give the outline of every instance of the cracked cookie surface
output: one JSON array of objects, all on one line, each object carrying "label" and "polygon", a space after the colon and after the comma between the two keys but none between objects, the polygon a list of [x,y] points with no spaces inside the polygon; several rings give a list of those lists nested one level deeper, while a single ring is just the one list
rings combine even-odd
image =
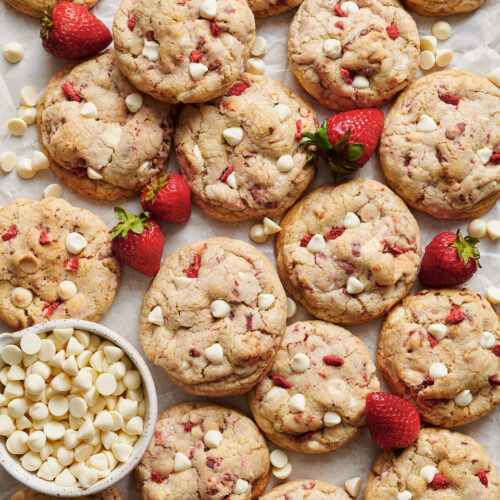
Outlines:
[{"label": "cracked cookie surface", "polygon": [[349,500],[351,497],[338,486],[323,481],[315,480],[298,480],[294,481],[290,481],[275,487],[260,497],[260,500]]},{"label": "cracked cookie surface", "polygon": [[255,17],[259,18],[271,16],[283,13],[292,9],[298,6],[303,0],[249,0],[248,3],[255,16]]},{"label": "cracked cookie surface", "polygon": [[[315,112],[309,105],[284,84],[266,77],[243,73],[227,95],[209,103],[185,106],[180,114],[175,135],[176,154],[181,171],[190,185],[194,200],[207,214],[224,221],[235,221],[280,215],[295,202],[315,177],[315,162],[307,163],[307,151],[298,145],[302,139],[298,131],[314,131],[318,124]],[[242,134],[240,141],[232,147],[223,137],[224,130],[238,128]],[[280,165],[286,155],[292,164],[283,169]],[[235,182],[227,178],[232,172]]]},{"label": "cracked cookie surface", "polygon": [[[379,390],[380,386],[370,354],[362,341],[341,327],[321,321],[304,321],[288,326],[272,367],[267,376],[249,392],[249,402],[254,419],[267,437],[278,445],[288,449],[309,453],[320,453],[335,449],[358,437],[365,427],[365,399],[368,394]],[[294,402],[303,396],[303,409],[298,407]],[[296,366],[298,358],[304,358],[303,365]]]},{"label": "cracked cookie surface", "polygon": [[[186,402],[170,408],[160,415],[156,424],[154,436],[136,472],[142,500],[179,500],[192,499],[237,500],[254,499],[260,496],[267,485],[270,465],[269,452],[264,438],[254,423],[241,412],[235,409],[207,402]],[[204,442],[205,434],[210,431],[218,431],[221,435],[221,441],[217,447],[209,448]],[[174,472],[174,461],[177,453],[182,453],[190,462],[189,467],[182,471]]]},{"label": "cracked cookie surface", "polygon": [[[500,90],[485,78],[463,70],[449,70],[430,74],[415,81],[397,98],[386,116],[379,151],[380,164],[388,184],[411,206],[438,218],[450,219],[479,217],[493,207],[500,196]],[[419,131],[418,125],[423,114],[434,120],[435,128],[430,131]]]},{"label": "cracked cookie surface", "polygon": [[[166,371],[176,384],[191,393],[210,396],[241,394],[247,391],[265,375],[271,366],[286,326],[286,296],[275,269],[265,255],[246,242],[218,237],[190,243],[173,252],[164,262],[143,300],[140,320],[141,342],[147,356]],[[229,307],[224,317],[214,317],[212,307],[214,301],[224,301]],[[260,294],[273,301],[266,308],[262,307]],[[160,320],[153,324],[150,317],[153,310],[158,311]],[[210,354],[214,349],[219,350],[219,359],[214,359]],[[182,284],[177,278],[191,278]]]},{"label": "cracked cookie surface", "polygon": [[[374,465],[366,486],[364,500],[394,500],[398,492],[408,491],[414,500],[432,500],[436,499],[451,500],[477,499],[484,500],[497,500],[500,496],[499,477],[484,447],[470,437],[460,433],[437,428],[422,428],[416,442],[399,453],[385,452],[378,458]],[[440,478],[439,487],[437,482],[428,484],[419,473],[424,466],[432,466],[438,469],[437,474]]]},{"label": "cracked cookie surface", "polygon": [[[181,102],[188,103],[205,102],[224,94],[236,80],[250,54],[255,38],[255,20],[246,0],[217,0],[215,15],[208,20],[201,10],[202,0],[179,1],[175,0],[164,0],[160,4],[150,0],[122,0],[114,21],[113,36],[119,64],[122,71],[136,87],[160,100],[173,103]],[[203,65],[193,67],[192,64]]]},{"label": "cracked cookie surface", "polygon": [[[377,359],[379,367],[394,393],[409,400],[428,423],[447,427],[452,427],[466,424],[486,414],[500,402],[500,322],[496,313],[486,300],[471,290],[441,289],[423,291],[407,297],[389,313],[384,322],[379,339]],[[430,367],[435,363],[443,363],[447,369],[447,374],[435,380],[430,373]],[[471,391],[472,399],[468,405],[462,407],[453,400],[464,391]],[[441,325],[444,333],[431,335],[436,325]]]},{"label": "cracked cookie surface", "polygon": [[[139,93],[121,73],[117,65],[114,51],[110,50],[87,61],[72,63],[52,77],[40,101],[37,114],[37,121],[40,143],[44,152],[48,156],[51,168],[72,190],[89,197],[112,201],[127,196],[133,196],[145,186],[152,177],[158,175],[166,169],[171,150],[174,128],[175,107],[155,100],[149,96],[142,95],[142,105],[137,112],[130,112],[124,102],[128,95]],[[97,118],[81,116],[82,108],[90,102],[97,108]],[[92,170],[102,178],[97,179]]]},{"label": "cracked cookie surface", "polygon": [[[61,497],[57,497],[40,493],[25,487],[14,494],[10,498],[10,500],[55,500]],[[121,497],[119,493],[114,487],[110,487],[103,491],[88,496],[78,497],[82,500],[121,500]]]},{"label": "cracked cookie surface", "polygon": [[405,7],[419,14],[429,16],[443,16],[461,13],[470,12],[478,8],[483,4],[485,0],[402,0]]},{"label": "cracked cookie surface", "polygon": [[[5,2],[17,10],[33,17],[43,18],[48,6],[53,6],[58,2],[54,0],[5,0]],[[74,3],[83,7],[88,10],[97,4],[98,0],[75,0]]]},{"label": "cracked cookie surface", "polygon": [[[282,230],[277,234],[276,245],[278,271],[287,291],[312,314],[318,318],[342,324],[359,324],[373,319],[385,313],[408,293],[416,278],[420,261],[421,245],[420,232],[416,221],[402,200],[384,185],[376,181],[365,179],[355,179],[336,186],[326,184],[314,190],[290,209],[280,222]],[[350,293],[346,290],[352,278],[360,282],[361,292]],[[355,214],[360,223],[352,227],[345,227],[348,212]],[[313,235],[323,243],[323,248],[311,250],[310,240]]]},{"label": "cracked cookie surface", "polygon": [[[396,0],[356,0],[357,11],[351,12],[342,10],[343,2],[327,0],[305,0],[299,8],[291,24],[288,37],[288,54],[290,67],[301,86],[322,104],[332,109],[340,111],[366,107],[380,107],[411,82],[418,68],[419,56],[419,37],[417,27],[413,19]],[[332,51],[328,44],[337,46]]]},{"label": "cracked cookie surface", "polygon": [[[119,285],[120,273],[120,263],[113,255],[108,228],[98,217],[89,211],[71,206],[68,202],[58,198],[49,198],[41,201],[18,199],[0,208],[0,319],[13,329],[20,329],[49,320],[74,318],[98,321],[111,306]],[[78,254],[70,253],[64,244],[69,233],[80,233],[88,243]],[[70,298],[63,300],[58,289],[62,281],[69,281],[76,285],[76,293]],[[24,289],[23,295],[28,297],[27,304],[14,305],[13,291],[18,288]]]}]

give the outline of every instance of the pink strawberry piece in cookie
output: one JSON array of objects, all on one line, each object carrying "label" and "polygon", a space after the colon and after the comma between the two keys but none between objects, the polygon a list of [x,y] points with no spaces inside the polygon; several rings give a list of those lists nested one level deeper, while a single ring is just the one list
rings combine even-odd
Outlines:
[{"label": "pink strawberry piece in cookie", "polygon": [[500,386],[500,378],[496,376],[491,376],[490,378],[489,376],[489,381],[490,385],[494,386],[495,387]]},{"label": "pink strawberry piece in cookie", "polygon": [[226,181],[229,176],[233,173],[234,169],[233,165],[230,164],[223,172],[220,177],[219,180],[222,182]]},{"label": "pink strawberry piece in cookie", "polygon": [[245,90],[249,88],[250,84],[245,81],[244,81],[236,83],[229,91],[228,94],[230,96],[238,96],[245,92]]},{"label": "pink strawberry piece in cookie", "polygon": [[495,164],[500,164],[500,152],[494,152],[491,157],[491,162]]},{"label": "pink strawberry piece in cookie", "polygon": [[396,39],[399,37],[399,33],[398,29],[396,25],[390,25],[386,27],[386,31],[390,39]]},{"label": "pink strawberry piece in cookie", "polygon": [[42,314],[44,318],[47,318],[51,316],[54,312],[59,307],[61,303],[59,301],[55,301],[55,302],[47,304],[43,309]]},{"label": "pink strawberry piece in cookie", "polygon": [[10,225],[6,232],[3,233],[2,236],[1,235],[3,241],[7,241],[17,236],[17,227],[14,223],[13,225]]},{"label": "pink strawberry piece in cookie", "polygon": [[68,271],[77,271],[79,267],[79,259],[80,258],[76,257],[71,259],[66,263],[65,269]]},{"label": "pink strawberry piece in cookie", "polygon": [[272,376],[273,382],[276,386],[286,389],[288,389],[292,387],[292,384],[285,379],[284,377],[276,375]]},{"label": "pink strawberry piece in cookie", "polygon": [[130,31],[133,31],[135,26],[135,14],[136,13],[132,12],[129,17],[128,22],[127,24]]},{"label": "pink strawberry piece in cookie", "polygon": [[495,354],[495,355],[500,357],[500,344],[496,344],[492,349],[493,354]]},{"label": "pink strawberry piece in cookie", "polygon": [[340,4],[336,4],[334,7],[334,10],[337,15],[341,17],[346,17],[346,16]]},{"label": "pink strawberry piece in cookie", "polygon": [[312,237],[312,235],[310,234],[306,234],[308,235],[303,236],[300,242],[300,247],[307,247],[307,246],[310,241]]},{"label": "pink strawberry piece in cookie", "polygon": [[333,240],[341,236],[345,231],[345,227],[341,226],[339,227],[334,227],[327,232],[324,236],[326,240]]},{"label": "pink strawberry piece in cookie", "polygon": [[481,469],[480,469],[476,475],[479,479],[481,483],[484,487],[488,488],[488,478],[485,470]]},{"label": "pink strawberry piece in cookie", "polygon": [[435,347],[438,343],[437,339],[431,334],[429,332],[427,335],[431,348]]},{"label": "pink strawberry piece in cookie", "polygon": [[199,63],[203,56],[201,52],[194,50],[192,50],[189,57],[190,62],[191,62]]},{"label": "pink strawberry piece in cookie", "polygon": [[453,324],[457,324],[464,320],[465,317],[463,312],[457,307],[452,307],[449,314],[448,315],[445,319],[446,323]]},{"label": "pink strawberry piece in cookie", "polygon": [[218,37],[220,34],[222,30],[217,24],[217,23],[212,21],[210,24],[211,33],[214,37]]},{"label": "pink strawberry piece in cookie", "polygon": [[53,240],[52,236],[47,232],[46,231],[42,231],[40,234],[39,240],[40,244],[45,245],[51,243]]},{"label": "pink strawberry piece in cookie", "polygon": [[323,357],[323,361],[326,365],[330,366],[339,367],[343,365],[344,364],[344,360],[342,358],[336,357],[332,355],[327,355]]},{"label": "pink strawberry piece in cookie", "polygon": [[448,104],[456,106],[458,105],[460,100],[456,95],[449,94],[445,94],[440,96],[440,99],[444,102]]},{"label": "pink strawberry piece in cookie", "polygon": [[302,137],[302,122],[299,118],[296,123],[296,128],[295,139],[300,140]]},{"label": "pink strawberry piece in cookie", "polygon": [[190,265],[187,271],[187,277],[190,278],[197,278],[199,270],[201,266],[201,259],[200,255],[195,255],[193,259],[193,261]]},{"label": "pink strawberry piece in cookie", "polygon": [[154,482],[158,483],[162,483],[163,481],[160,473],[154,471],[151,473],[151,477]]},{"label": "pink strawberry piece in cookie", "polygon": [[72,101],[81,102],[81,97],[76,91],[71,83],[72,82],[67,81],[61,85],[61,88],[68,99]]},{"label": "pink strawberry piece in cookie", "polygon": [[444,489],[448,488],[449,484],[449,480],[444,476],[439,474],[436,474],[433,479],[433,481],[428,485],[431,487],[435,489]]},{"label": "pink strawberry piece in cookie", "polygon": [[342,75],[342,77],[346,83],[351,84],[354,80],[354,72],[345,68],[340,68],[340,71]]}]

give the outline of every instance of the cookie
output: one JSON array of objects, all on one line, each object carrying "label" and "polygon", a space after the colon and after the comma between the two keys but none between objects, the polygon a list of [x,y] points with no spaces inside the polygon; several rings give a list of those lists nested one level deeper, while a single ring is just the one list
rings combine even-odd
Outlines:
[{"label": "cookie", "polygon": [[[11,495],[10,500],[56,500],[61,497],[50,496],[40,493],[26,487],[16,492],[12,497]],[[119,493],[114,487],[110,487],[103,491],[92,494],[92,495],[80,497],[79,496],[80,500],[121,500],[121,497]]]},{"label": "cookie", "polygon": [[324,185],[314,190],[288,211],[281,221],[281,232],[277,234],[276,245],[278,272],[287,290],[297,300],[312,314],[321,319],[342,324],[357,324],[369,321],[384,314],[407,294],[416,278],[420,261],[421,243],[419,228],[414,218],[403,202],[390,189],[378,182],[366,179],[355,179],[336,186]]},{"label": "cookie", "polygon": [[20,329],[49,320],[74,318],[98,321],[111,306],[119,285],[120,275],[120,263],[113,255],[108,228],[97,216],[86,210],[74,207],[60,198],[48,198],[41,201],[22,199],[15,200],[0,208],[0,320],[13,329]]},{"label": "cookie", "polygon": [[424,420],[434,425],[452,427],[466,424],[486,414],[500,402],[500,320],[490,303],[471,290],[441,289],[423,291],[407,297],[389,313],[384,322],[379,339],[377,358],[379,367],[394,393],[409,400],[417,409]]},{"label": "cookie", "polygon": [[256,18],[260,18],[267,17],[283,13],[292,9],[298,6],[303,0],[249,0],[248,3]]},{"label": "cookie", "polygon": [[165,370],[175,383],[185,390],[194,394],[209,396],[221,396],[245,393],[266,374],[272,364],[286,325],[286,296],[275,269],[267,258],[252,246],[242,241],[217,237],[188,244],[173,252],[163,263],[143,300],[140,320],[141,342],[148,358]]},{"label": "cookie", "polygon": [[397,0],[360,0],[345,2],[326,0],[305,0],[299,8],[290,26],[288,37],[288,53],[290,68],[302,87],[324,106],[339,111],[368,107],[380,107],[411,82],[418,68],[420,51],[418,30],[413,18],[403,9]]},{"label": "cookie", "polygon": [[422,428],[415,443],[400,452],[384,452],[375,463],[365,489],[365,500],[392,500],[397,498],[408,499],[430,500],[439,498],[446,499],[470,499],[493,500],[500,498],[499,477],[484,447],[468,436],[460,433],[437,428]]},{"label": "cookie", "polygon": [[[40,101],[37,114],[37,122],[40,142],[43,152],[48,156],[51,169],[71,188],[84,196],[111,201],[124,197],[134,196],[154,177],[166,169],[171,148],[174,128],[175,107],[157,101],[146,95],[141,95],[122,75],[117,65],[114,51],[110,50],[83,62],[71,63],[52,77]],[[132,94],[136,100],[136,107],[125,104]]]},{"label": "cookie", "polygon": [[478,8],[483,4],[485,0],[406,0],[402,0],[402,1],[406,8],[422,15],[431,16],[444,16],[461,13],[470,12]]},{"label": "cookie", "polygon": [[304,321],[288,326],[272,367],[267,376],[249,392],[249,402],[253,417],[260,428],[269,439],[281,447],[306,453],[321,453],[335,449],[351,441],[360,435],[365,425],[365,399],[369,393],[378,391],[380,387],[369,351],[360,339],[341,327],[321,321]]},{"label": "cookie", "polygon": [[[5,0],[5,2],[14,8],[30,16],[35,17],[42,18],[47,10],[48,6],[53,6],[58,2],[54,0]],[[87,9],[89,9],[95,5],[99,0],[75,0],[73,3],[80,5]]]},{"label": "cookie", "polygon": [[500,90],[485,78],[463,70],[449,70],[432,73],[415,81],[395,101],[386,117],[379,150],[380,165],[388,183],[410,206],[438,218],[449,219],[459,219],[479,217],[493,207],[500,196]]},{"label": "cookie", "polygon": [[255,19],[245,0],[191,0],[187,1],[165,0],[160,4],[151,0],[122,0],[113,24],[113,35],[118,62],[123,73],[136,87],[160,100],[172,103],[190,103],[205,102],[224,94],[235,82],[252,50],[255,38]]},{"label": "cookie", "polygon": [[260,497],[260,500],[349,500],[351,497],[344,492],[344,490],[335,485],[323,481],[313,480],[297,480],[281,484],[275,487]]},{"label": "cookie", "polygon": [[160,415],[156,424],[154,436],[136,472],[142,500],[212,498],[233,500],[255,499],[263,492],[268,482],[270,462],[269,453],[265,440],[254,423],[240,411],[229,407],[207,402],[186,402],[170,408]]},{"label": "cookie", "polygon": [[209,103],[185,106],[180,114],[175,135],[176,156],[181,170],[191,187],[194,202],[209,215],[223,221],[237,221],[275,216],[281,214],[297,200],[313,179],[315,174],[315,162],[307,163],[307,151],[299,145],[301,141],[300,131],[314,131],[318,124],[314,109],[285,85],[266,77],[243,73],[227,95]]}]

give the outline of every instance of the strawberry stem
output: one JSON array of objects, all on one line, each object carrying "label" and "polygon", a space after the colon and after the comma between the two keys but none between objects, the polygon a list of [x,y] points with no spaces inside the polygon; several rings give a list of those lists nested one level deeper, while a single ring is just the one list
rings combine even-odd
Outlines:
[{"label": "strawberry stem", "polygon": [[47,40],[49,39],[50,33],[53,26],[52,17],[53,7],[52,5],[48,5],[43,17],[40,19],[41,24],[40,37]]},{"label": "strawberry stem", "polygon": [[459,230],[457,230],[457,237],[455,241],[448,246],[457,248],[458,257],[463,259],[466,266],[471,258],[480,268],[481,266],[479,261],[480,255],[480,251],[476,246],[479,240],[469,235],[464,238]]},{"label": "strawberry stem", "polygon": [[131,231],[137,234],[142,234],[145,227],[151,229],[150,225],[146,222],[151,218],[151,214],[148,212],[141,212],[139,215],[127,214],[123,207],[117,206],[114,210],[115,217],[121,222],[111,229],[110,232],[112,234],[111,241],[120,236],[124,239],[130,231]]}]

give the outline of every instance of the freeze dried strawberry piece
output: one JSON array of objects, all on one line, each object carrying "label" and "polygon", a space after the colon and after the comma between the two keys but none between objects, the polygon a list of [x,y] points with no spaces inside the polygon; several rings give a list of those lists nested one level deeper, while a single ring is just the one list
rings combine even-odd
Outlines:
[{"label": "freeze dried strawberry piece", "polygon": [[67,262],[65,268],[68,271],[77,271],[79,267],[79,259],[78,257],[74,257]]},{"label": "freeze dried strawberry piece", "polygon": [[245,81],[244,81],[236,83],[229,91],[228,94],[230,96],[238,96],[245,92],[250,86],[250,84]]},{"label": "freeze dried strawberry piece", "polygon": [[196,349],[192,348],[189,351],[190,358],[191,357],[200,357],[200,354]]},{"label": "freeze dried strawberry piece", "polygon": [[302,136],[302,122],[299,118],[296,123],[296,132],[294,136],[296,139],[300,140]]},{"label": "freeze dried strawberry piece", "polygon": [[495,386],[493,387],[500,386],[500,379],[496,376],[491,376],[490,378],[489,376],[489,381],[490,385]]},{"label": "freeze dried strawberry piece", "polygon": [[160,473],[154,471],[151,473],[151,477],[153,481],[157,483],[161,483],[163,482]]},{"label": "freeze dried strawberry piece", "polygon": [[67,81],[61,85],[61,88],[64,93],[68,99],[72,101],[81,102],[81,97],[76,91],[71,83],[72,82]]},{"label": "freeze dried strawberry piece", "polygon": [[214,457],[208,456],[206,460],[206,464],[209,468],[214,469],[216,466],[219,467],[223,460],[223,458],[221,457]]},{"label": "freeze dried strawberry piece", "polygon": [[231,174],[234,170],[234,168],[232,164],[231,164],[227,167],[225,168],[220,177],[219,180],[222,182],[226,181],[227,179]]},{"label": "freeze dried strawberry piece", "polygon": [[324,363],[329,366],[331,366],[338,367],[343,365],[344,364],[344,360],[342,358],[336,357],[332,355],[327,355],[322,358]]},{"label": "freeze dried strawberry piece", "polygon": [[77,177],[82,178],[86,177],[87,175],[87,169],[83,167],[76,167],[71,169],[72,171]]},{"label": "freeze dried strawberry piece", "polygon": [[428,387],[434,385],[434,380],[430,377],[425,377],[421,384],[418,386],[419,390],[424,389],[422,388]]},{"label": "freeze dried strawberry piece", "polygon": [[313,434],[314,433],[313,431],[309,431],[309,432],[303,434],[295,437],[296,441],[299,442],[309,439]]},{"label": "freeze dried strawberry piece", "polygon": [[133,30],[135,26],[135,14],[136,13],[132,12],[129,17],[128,22],[127,24],[130,31],[134,31]]},{"label": "freeze dried strawberry piece", "polygon": [[386,31],[390,39],[397,39],[399,35],[399,33],[398,29],[396,25],[390,25],[386,27]]},{"label": "freeze dried strawberry piece", "polygon": [[485,470],[482,469],[478,471],[478,472],[476,475],[479,479],[481,483],[484,487],[488,488],[488,478]]},{"label": "freeze dried strawberry piece", "polygon": [[312,483],[308,483],[304,485],[303,484],[303,489],[306,490],[310,490],[314,488],[315,486],[315,484],[311,482]]},{"label": "freeze dried strawberry piece", "polygon": [[456,96],[452,94],[445,94],[438,97],[445,103],[456,106],[459,104],[460,99]]},{"label": "freeze dried strawberry piece", "polygon": [[2,236],[1,235],[3,241],[7,241],[17,236],[17,227],[15,224],[11,224],[13,225],[10,225],[6,232],[3,233]]},{"label": "freeze dried strawberry piece", "polygon": [[59,307],[60,303],[59,301],[56,301],[49,304],[49,303],[43,308],[42,313],[43,318],[47,318],[51,316],[55,310]]},{"label": "freeze dried strawberry piece", "polygon": [[201,266],[201,259],[200,255],[196,254],[193,258],[193,261],[188,268],[187,273],[187,277],[190,278],[197,278],[199,270]]},{"label": "freeze dried strawberry piece", "polygon": [[390,253],[394,256],[402,255],[403,251],[398,245],[391,246],[387,243],[385,243],[384,246],[382,253]]},{"label": "freeze dried strawberry piece", "polygon": [[500,152],[494,152],[491,157],[490,161],[495,164],[500,164]]},{"label": "freeze dried strawberry piece", "polygon": [[435,489],[444,489],[448,488],[449,484],[449,480],[445,477],[439,474],[435,474],[433,481],[430,484],[431,487]]},{"label": "freeze dried strawberry piece", "polygon": [[210,27],[211,33],[214,37],[218,37],[220,34],[222,30],[217,24],[217,23],[212,21],[211,23],[210,21]]},{"label": "freeze dried strawberry piece", "polygon": [[445,321],[450,324],[455,324],[459,323],[464,320],[465,317],[462,311],[457,307],[452,307],[452,308]]},{"label": "freeze dried strawberry piece", "polygon": [[342,77],[346,83],[350,84],[353,82],[354,78],[354,72],[351,71],[345,68],[340,68],[340,71],[342,75]]},{"label": "freeze dried strawberry piece", "polygon": [[40,234],[39,240],[40,244],[44,245],[52,242],[53,240],[52,236],[47,232],[46,231],[42,231]]},{"label": "freeze dried strawberry piece", "polygon": [[494,353],[495,355],[500,357],[500,344],[498,344],[496,345],[492,348],[493,355]]},{"label": "freeze dried strawberry piece", "polygon": [[202,55],[203,56],[201,52],[194,50],[192,50],[189,57],[190,62],[198,63],[202,59]]},{"label": "freeze dried strawberry piece", "polygon": [[431,348],[435,347],[438,343],[437,339],[431,334],[429,332],[427,335]]},{"label": "freeze dried strawberry piece", "polygon": [[342,227],[332,227],[324,236],[326,240],[333,240],[341,236],[345,231],[345,227],[341,226]]},{"label": "freeze dried strawberry piece", "polygon": [[336,4],[334,7],[334,9],[337,15],[341,17],[346,17],[346,16],[340,4]]},{"label": "freeze dried strawberry piece", "polygon": [[292,384],[285,379],[285,378],[281,376],[276,375],[272,377],[274,385],[278,386],[279,387],[287,389],[292,387]]},{"label": "freeze dried strawberry piece", "polygon": [[310,241],[312,237],[312,235],[310,234],[306,234],[308,235],[303,236],[300,242],[300,247],[307,247],[307,246]]},{"label": "freeze dried strawberry piece", "polygon": [[184,431],[187,432],[191,431],[192,427],[193,427],[193,423],[191,422],[186,422],[184,425]]},{"label": "freeze dried strawberry piece", "polygon": [[339,22],[336,22],[334,26],[340,29],[344,29],[344,23],[341,21],[337,21]]}]

